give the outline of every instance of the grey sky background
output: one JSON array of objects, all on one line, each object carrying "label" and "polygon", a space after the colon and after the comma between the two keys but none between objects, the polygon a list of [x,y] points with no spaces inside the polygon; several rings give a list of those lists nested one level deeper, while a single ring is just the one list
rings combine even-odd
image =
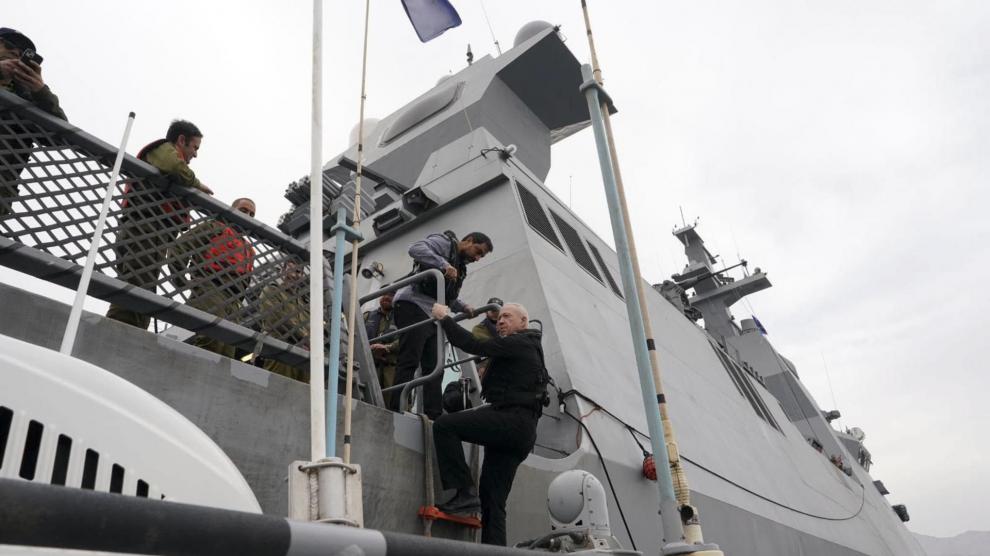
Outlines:
[{"label": "grey sky background", "polygon": [[[739,255],[767,271],[775,287],[733,307],[737,316],[759,315],[778,349],[795,362],[803,380],[824,407],[841,409],[843,427],[861,426],[876,462],[872,474],[889,486],[891,502],[908,504],[911,530],[945,537],[967,530],[990,530],[990,449],[988,445],[990,375],[984,348],[990,297],[984,283],[988,257],[990,99],[990,3],[974,1],[861,1],[607,2],[591,0],[592,19],[607,88],[621,110],[613,121],[644,275],[657,282],[682,268],[686,260],[670,230],[684,215],[699,220],[710,250],[731,265]],[[249,195],[259,202],[258,218],[273,225],[290,204],[281,197],[287,183],[309,172],[311,2],[3,0],[3,24],[27,32],[45,57],[44,74],[74,124],[117,145],[129,110],[138,113],[128,152],[160,136],[173,117],[189,118],[205,131],[203,146],[192,167],[222,200]],[[463,65],[468,42],[477,57],[496,52],[478,0],[453,0],[465,23],[428,44],[420,44],[397,1],[373,1],[368,76],[367,116],[385,116]],[[325,2],[325,159],[342,151],[357,120],[363,2]],[[611,236],[590,130],[557,144],[548,185],[607,241]],[[496,37],[507,50],[520,26],[536,18],[559,24],[579,60],[589,60],[579,1],[501,1],[485,2]],[[4,269],[0,277],[69,300],[67,291],[37,285]]]}]

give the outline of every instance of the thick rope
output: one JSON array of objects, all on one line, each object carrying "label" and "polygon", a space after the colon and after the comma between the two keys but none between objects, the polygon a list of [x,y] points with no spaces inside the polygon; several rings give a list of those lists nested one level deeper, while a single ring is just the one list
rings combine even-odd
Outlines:
[{"label": "thick rope", "polygon": [[[357,295],[358,273],[358,261],[359,241],[355,239],[352,243],[351,260],[351,279],[350,298],[348,314],[348,338],[346,372],[344,430],[343,459],[345,463],[350,463],[351,450],[351,437],[353,381],[354,345],[354,336],[358,299]],[[366,4],[362,62],[361,90],[358,128],[357,161],[355,185],[354,212],[352,220],[352,226],[356,231],[360,227],[362,207],[361,198],[362,175],[363,170],[364,128],[364,114],[366,94],[366,80],[368,33],[370,6],[370,0],[366,0]],[[341,252],[335,256],[344,256]]]}]

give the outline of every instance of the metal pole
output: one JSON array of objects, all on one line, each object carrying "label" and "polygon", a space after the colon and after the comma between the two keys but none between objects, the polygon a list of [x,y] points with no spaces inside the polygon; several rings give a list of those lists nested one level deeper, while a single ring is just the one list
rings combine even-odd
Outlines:
[{"label": "metal pole", "polygon": [[[675,493],[679,505],[691,507],[692,514],[684,523],[687,542],[703,544],[703,536],[699,515],[691,504],[689,484],[676,447],[676,439],[672,424],[669,419],[658,354],[653,341],[654,337],[651,321],[647,308],[646,297],[642,281],[636,279],[636,292],[642,311],[645,332],[647,340],[654,381],[657,390],[659,411],[668,450],[673,459],[659,464],[669,464],[675,486]],[[606,106],[602,111],[604,127],[618,195],[622,207],[627,207],[622,175],[609,113]],[[586,0],[581,0],[583,14],[591,57],[593,74],[600,87],[604,81],[599,64]],[[630,238],[630,257],[638,275],[639,264],[630,219],[626,217],[624,223],[626,235]]]},{"label": "metal pole", "polygon": [[60,352],[67,355],[71,355],[77,334],[83,306],[88,290],[106,221],[128,140],[136,114],[130,111],[122,139],[105,193],[97,223],[84,266],[83,272],[79,283],[61,344]]},{"label": "metal pole", "polygon": [[[658,400],[647,343],[641,304],[638,296],[634,294],[639,273],[630,256],[630,240],[625,228],[626,212],[619,199],[599,101],[599,84],[594,80],[591,66],[586,64],[581,67],[585,82],[582,86],[586,96],[595,137],[619,264],[620,273],[626,297],[626,305],[645,410],[653,453],[664,462],[669,461],[658,406]],[[683,531],[677,507],[669,466],[662,463],[657,465],[657,483],[660,499],[660,511],[664,545],[683,543]]]},{"label": "metal pole", "polygon": [[311,459],[316,462],[326,456],[324,380],[324,358],[323,339],[324,335],[323,266],[323,215],[322,160],[322,33],[323,7],[322,0],[313,0],[312,81],[310,202],[309,258],[310,276],[310,398]]},{"label": "metal pole", "polygon": [[340,318],[342,308],[344,261],[343,255],[346,245],[345,236],[346,232],[343,228],[346,223],[346,208],[340,207],[337,212],[336,247],[334,260],[333,285],[330,325],[330,336],[328,381],[326,428],[327,457],[336,457],[336,427],[337,423],[341,333]]}]

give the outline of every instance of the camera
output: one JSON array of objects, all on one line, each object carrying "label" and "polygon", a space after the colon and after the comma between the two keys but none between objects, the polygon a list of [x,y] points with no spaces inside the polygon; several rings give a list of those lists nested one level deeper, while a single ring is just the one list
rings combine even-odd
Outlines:
[{"label": "camera", "polygon": [[24,50],[21,55],[20,60],[26,64],[32,63],[40,66],[43,60],[42,56],[36,53],[34,49],[29,48]]}]

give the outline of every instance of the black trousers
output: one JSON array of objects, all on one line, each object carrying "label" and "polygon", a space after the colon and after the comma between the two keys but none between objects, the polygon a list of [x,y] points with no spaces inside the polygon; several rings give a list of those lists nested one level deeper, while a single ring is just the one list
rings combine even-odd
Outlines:
[{"label": "black trousers", "polygon": [[[424,376],[433,371],[437,362],[436,329],[435,325],[426,325],[409,331],[400,335],[395,375],[395,386],[413,380],[417,368],[421,367]],[[423,385],[422,390],[424,413],[434,420],[442,414],[442,375],[434,381]],[[399,301],[394,304],[395,323],[398,329],[431,318],[412,302]],[[389,406],[392,411],[398,411],[400,398],[399,394],[392,396]]]},{"label": "black trousers", "polygon": [[540,413],[534,409],[515,407],[499,409],[487,405],[479,408],[440,416],[433,424],[434,440],[441,479],[445,489],[463,488],[472,484],[470,469],[465,461],[461,442],[465,441],[485,446],[479,489],[482,509],[482,543],[506,546],[506,501],[510,492],[517,468],[532,450],[536,437],[536,428]]}]

